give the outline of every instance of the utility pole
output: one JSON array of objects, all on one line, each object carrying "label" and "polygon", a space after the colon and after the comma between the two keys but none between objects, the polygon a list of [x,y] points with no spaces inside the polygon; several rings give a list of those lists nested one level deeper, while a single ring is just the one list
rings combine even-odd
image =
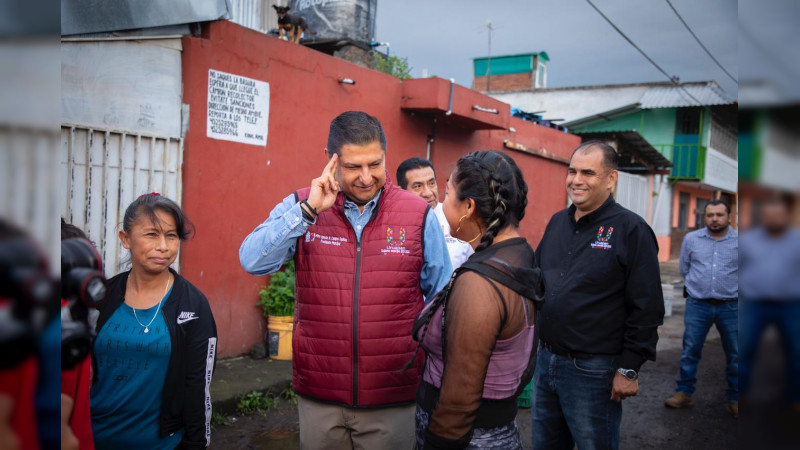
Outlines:
[{"label": "utility pole", "polygon": [[487,20],[488,40],[488,46],[487,69],[486,75],[487,79],[487,92],[491,91],[491,42],[492,33],[494,29],[492,25],[491,20]]}]

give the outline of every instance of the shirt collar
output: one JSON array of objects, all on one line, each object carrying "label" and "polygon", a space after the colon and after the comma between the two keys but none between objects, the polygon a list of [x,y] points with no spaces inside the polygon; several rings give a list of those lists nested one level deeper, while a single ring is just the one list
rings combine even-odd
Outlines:
[{"label": "shirt collar", "polygon": [[[717,241],[722,241],[736,237],[735,234],[736,232],[731,225],[729,225],[726,234]],[[700,232],[700,237],[706,237],[710,239],[715,239],[708,231],[708,227],[704,226]]]},{"label": "shirt collar", "polygon": [[[582,223],[588,223],[593,221],[605,210],[616,203],[611,193],[609,196],[600,207],[590,213],[585,215],[578,220]],[[577,223],[574,218],[577,207],[573,203],[568,210],[568,215],[573,224]]]},{"label": "shirt collar", "polygon": [[[374,209],[378,202],[380,198],[383,189],[380,189],[373,199],[368,202],[364,205],[364,212],[370,212]],[[353,209],[358,209],[358,205],[354,202],[349,199],[345,195],[344,200],[344,210]]]}]

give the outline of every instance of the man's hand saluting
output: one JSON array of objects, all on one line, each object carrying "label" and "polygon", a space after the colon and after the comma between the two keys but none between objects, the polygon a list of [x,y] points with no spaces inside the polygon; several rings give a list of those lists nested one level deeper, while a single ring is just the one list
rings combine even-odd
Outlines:
[{"label": "man's hand saluting", "polygon": [[335,202],[339,189],[339,185],[335,178],[336,169],[338,165],[338,154],[334,154],[330,159],[328,163],[323,170],[321,176],[312,180],[310,193],[307,201],[310,206],[315,209],[317,214],[321,213],[331,208]]}]

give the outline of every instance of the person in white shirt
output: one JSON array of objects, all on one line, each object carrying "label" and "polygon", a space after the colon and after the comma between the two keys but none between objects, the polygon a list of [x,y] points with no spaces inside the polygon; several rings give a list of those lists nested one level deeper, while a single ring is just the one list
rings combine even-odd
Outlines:
[{"label": "person in white shirt", "polygon": [[442,208],[442,204],[438,202],[439,194],[435,173],[432,163],[427,159],[415,157],[402,162],[398,167],[396,174],[397,184],[402,188],[418,195],[426,201],[437,216],[443,232],[448,250],[453,270],[457,269],[462,264],[475,252],[469,244],[451,236],[449,226]]}]

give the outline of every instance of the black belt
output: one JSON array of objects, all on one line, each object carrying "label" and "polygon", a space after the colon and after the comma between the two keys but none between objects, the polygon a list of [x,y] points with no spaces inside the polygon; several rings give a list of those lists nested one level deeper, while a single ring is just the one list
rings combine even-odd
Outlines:
[{"label": "black belt", "polygon": [[557,355],[566,357],[574,359],[585,359],[593,357],[595,355],[587,353],[577,352],[567,350],[553,345],[543,340],[540,340],[541,346],[550,352]]},{"label": "black belt", "polygon": [[738,298],[700,298],[702,299],[698,299],[698,300],[709,303],[716,306],[720,305],[734,301],[738,301]]}]

